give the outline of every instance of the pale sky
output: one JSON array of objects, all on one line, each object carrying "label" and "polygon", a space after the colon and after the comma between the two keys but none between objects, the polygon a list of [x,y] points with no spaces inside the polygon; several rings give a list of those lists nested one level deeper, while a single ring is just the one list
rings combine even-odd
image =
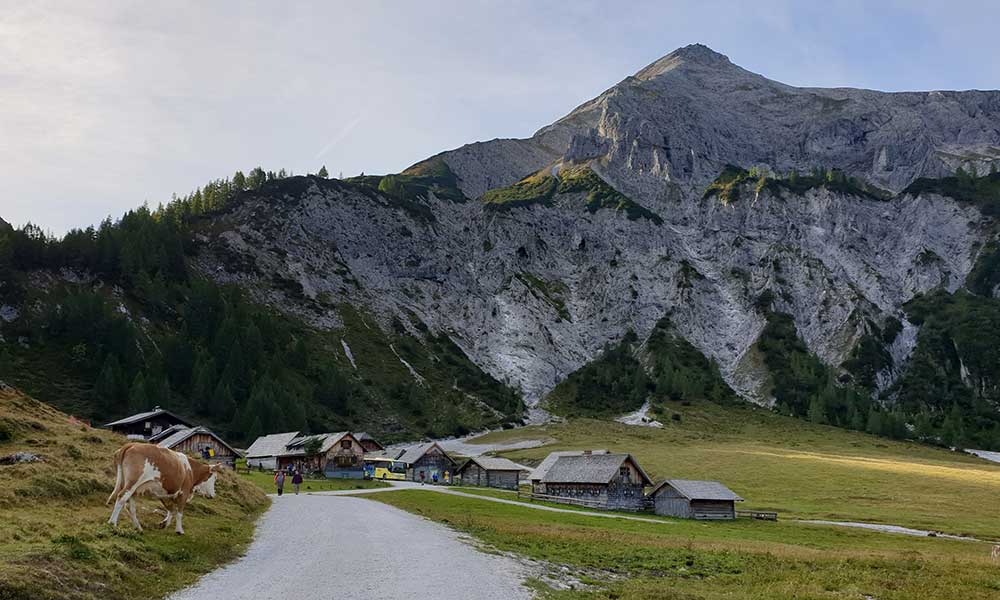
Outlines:
[{"label": "pale sky", "polygon": [[97,222],[148,201],[152,206],[213,179],[256,166],[313,173],[324,163],[332,175],[396,172],[432,154],[477,140],[527,136],[661,56],[688,43],[703,42],[745,68],[793,85],[866,87],[887,90],[1000,89],[1000,3],[993,0],[903,1],[742,1],[648,2],[416,0],[341,2],[64,2],[0,0],[0,169],[5,187],[0,194],[0,217],[18,225],[31,221],[56,233]]}]

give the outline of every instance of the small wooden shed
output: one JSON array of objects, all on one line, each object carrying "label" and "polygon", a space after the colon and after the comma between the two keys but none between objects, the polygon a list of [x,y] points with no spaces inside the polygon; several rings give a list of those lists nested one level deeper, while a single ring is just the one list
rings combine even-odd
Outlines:
[{"label": "small wooden shed", "polygon": [[659,483],[648,495],[653,501],[655,514],[696,519],[715,519],[728,520],[735,519],[735,502],[744,500],[719,481],[674,479],[668,479]]},{"label": "small wooden shed", "polygon": [[161,447],[188,454],[196,455],[211,463],[221,463],[235,468],[235,461],[239,453],[212,431],[200,426],[192,428],[180,426],[175,426],[150,439]]},{"label": "small wooden shed", "polygon": [[468,459],[456,472],[463,485],[481,486],[515,490],[518,488],[520,474],[522,467],[507,459],[498,457],[485,457],[481,456]]}]

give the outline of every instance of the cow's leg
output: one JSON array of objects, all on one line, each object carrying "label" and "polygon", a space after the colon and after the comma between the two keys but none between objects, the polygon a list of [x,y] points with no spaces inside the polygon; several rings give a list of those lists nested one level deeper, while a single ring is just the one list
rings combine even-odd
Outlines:
[{"label": "cow's leg", "polygon": [[129,500],[137,491],[142,485],[154,480],[154,478],[140,478],[136,483],[118,497],[111,515],[108,522],[113,526],[117,527],[117,524],[121,511]]},{"label": "cow's leg", "polygon": [[116,469],[116,481],[115,486],[111,494],[106,501],[106,505],[110,504],[115,497],[121,492],[123,485],[123,467],[119,462]]},{"label": "cow's leg", "polygon": [[176,528],[175,530],[177,534],[182,535],[184,534],[182,523],[183,514],[182,510],[176,510]]},{"label": "cow's leg", "polygon": [[129,504],[128,502],[130,516],[133,523],[136,528],[141,532],[142,528],[140,521],[137,514],[136,503],[134,496],[129,499]]}]

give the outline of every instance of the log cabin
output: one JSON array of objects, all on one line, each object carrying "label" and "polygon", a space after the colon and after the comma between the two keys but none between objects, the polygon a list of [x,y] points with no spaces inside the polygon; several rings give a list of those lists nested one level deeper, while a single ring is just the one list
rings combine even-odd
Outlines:
[{"label": "log cabin", "polygon": [[407,466],[407,479],[414,481],[432,483],[437,475],[437,481],[442,483],[454,476],[458,464],[435,442],[429,442],[404,449],[395,459],[404,462]]},{"label": "log cabin", "polygon": [[644,487],[653,483],[631,454],[586,454],[558,457],[541,479],[540,485],[544,486],[544,493],[533,487],[533,493],[545,495],[546,499],[584,505],[597,508],[637,511],[645,507]]}]

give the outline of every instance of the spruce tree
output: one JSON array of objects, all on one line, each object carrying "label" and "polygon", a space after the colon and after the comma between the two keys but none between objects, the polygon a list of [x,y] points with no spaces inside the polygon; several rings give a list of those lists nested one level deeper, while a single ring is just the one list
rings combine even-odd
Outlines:
[{"label": "spruce tree", "polygon": [[212,399],[210,412],[214,418],[220,421],[227,421],[232,418],[236,409],[236,405],[231,392],[228,386],[224,381],[218,384]]},{"label": "spruce tree", "polygon": [[811,422],[819,424],[824,424],[827,422],[826,415],[826,407],[823,394],[814,396],[810,402],[808,412],[808,418]]},{"label": "spruce tree", "polygon": [[148,400],[146,394],[145,378],[141,372],[137,374],[132,383],[129,392],[128,404],[129,410],[133,413],[138,413],[148,410],[149,406]]},{"label": "spruce tree", "polygon": [[324,164],[317,173],[318,176],[325,179],[329,177],[329,174]]},{"label": "spruce tree", "polygon": [[94,387],[97,403],[104,415],[109,415],[118,411],[127,401],[127,390],[125,384],[124,375],[116,355],[109,352]]}]

